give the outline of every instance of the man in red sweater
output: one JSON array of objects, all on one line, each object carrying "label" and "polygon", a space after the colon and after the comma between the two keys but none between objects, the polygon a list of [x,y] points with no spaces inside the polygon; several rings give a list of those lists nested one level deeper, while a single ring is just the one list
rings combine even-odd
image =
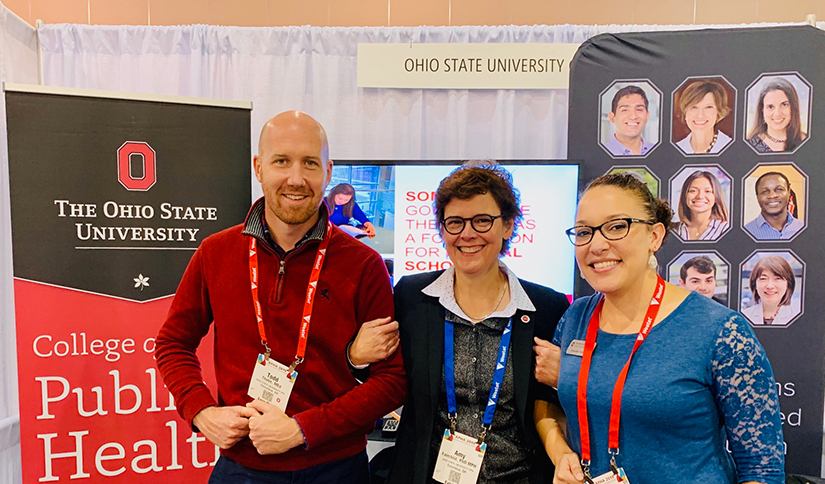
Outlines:
[{"label": "man in red sweater", "polygon": [[[222,450],[209,483],[244,482],[369,483],[365,438],[380,417],[404,403],[406,386],[400,352],[370,367],[368,381],[359,385],[352,375],[347,358],[347,346],[364,322],[394,316],[391,286],[381,256],[330,223],[322,198],[332,175],[326,135],[320,124],[305,113],[293,111],[274,116],[263,128],[253,168],[265,195],[252,206],[244,223],[208,237],[194,255],[182,279],[167,319],[157,337],[156,360],[163,380],[174,397],[179,414]],[[214,358],[218,389],[217,402],[204,384],[196,349],[212,324],[215,331]],[[381,331],[382,323],[371,322],[364,331]]]}]

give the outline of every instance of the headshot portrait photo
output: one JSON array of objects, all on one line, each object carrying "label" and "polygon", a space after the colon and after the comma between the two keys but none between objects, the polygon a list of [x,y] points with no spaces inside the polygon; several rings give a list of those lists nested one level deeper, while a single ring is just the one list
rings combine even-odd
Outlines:
[{"label": "headshot portrait photo", "polygon": [[754,327],[788,327],[802,312],[804,287],[804,265],[791,251],[756,252],[743,263],[741,269],[741,288],[740,311]]},{"label": "headshot portrait photo", "polygon": [[755,241],[766,241],[791,240],[806,227],[807,215],[807,176],[793,164],[759,164],[743,179],[743,228]]},{"label": "headshot portrait photo", "polygon": [[810,132],[810,116],[812,101],[812,87],[799,73],[766,73],[755,80],[747,90],[745,134],[745,139],[748,145],[759,154],[794,152],[806,141]]},{"label": "headshot portrait photo", "polygon": [[645,157],[660,143],[660,130],[662,93],[648,80],[616,80],[600,96],[599,142],[601,147],[613,157]]},{"label": "headshot portrait photo", "polygon": [[630,174],[647,185],[648,189],[654,197],[659,197],[660,181],[658,177],[644,166],[613,166],[606,174],[626,173]]},{"label": "headshot portrait photo", "polygon": [[674,213],[674,224],[672,229],[675,235],[683,241],[716,241],[730,229],[730,211],[732,196],[732,179],[721,167],[715,165],[701,166],[687,165],[670,180],[670,203]]},{"label": "headshot portrait photo", "polygon": [[687,78],[673,94],[673,107],[671,141],[684,155],[714,155],[720,153],[732,143],[735,129],[736,89],[721,76],[715,77]]},{"label": "headshot portrait photo", "polygon": [[727,306],[729,299],[728,295],[730,267],[729,263],[725,260],[715,251],[706,252],[688,251],[682,253],[668,265],[668,281],[685,289],[696,292],[703,296],[708,297],[721,304]]}]

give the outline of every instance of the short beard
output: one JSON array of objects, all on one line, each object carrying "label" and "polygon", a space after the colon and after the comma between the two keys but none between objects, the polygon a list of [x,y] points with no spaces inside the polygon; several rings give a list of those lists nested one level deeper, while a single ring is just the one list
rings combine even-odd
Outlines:
[{"label": "short beard", "polygon": [[307,222],[318,213],[320,206],[314,204],[306,208],[289,210],[284,208],[281,204],[276,201],[275,203],[267,203],[267,206],[272,213],[282,222],[288,225],[301,225]]}]

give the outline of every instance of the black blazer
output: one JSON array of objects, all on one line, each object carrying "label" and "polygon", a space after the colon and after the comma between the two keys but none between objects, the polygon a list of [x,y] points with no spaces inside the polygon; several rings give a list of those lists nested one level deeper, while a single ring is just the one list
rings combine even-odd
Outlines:
[{"label": "black blazer", "polygon": [[[436,298],[425,295],[420,291],[439,277],[443,271],[403,277],[394,288],[395,316],[400,325],[400,339],[405,368],[408,378],[408,395],[403,410],[395,448],[393,464],[386,482],[390,484],[410,483],[421,484],[430,483],[435,463],[430,460],[430,446],[437,416],[443,362],[445,310]],[[548,483],[553,478],[552,466],[541,444],[533,422],[533,409],[536,398],[557,402],[557,397],[552,389],[537,382],[534,375],[535,361],[532,349],[534,335],[546,340],[551,340],[557,323],[569,304],[566,296],[543,286],[519,280],[536,309],[535,313],[518,310],[513,319],[511,349],[517,417],[528,443],[535,453],[533,482],[544,482],[544,474],[549,473],[546,478]],[[527,323],[521,322],[524,315],[530,317]]]}]

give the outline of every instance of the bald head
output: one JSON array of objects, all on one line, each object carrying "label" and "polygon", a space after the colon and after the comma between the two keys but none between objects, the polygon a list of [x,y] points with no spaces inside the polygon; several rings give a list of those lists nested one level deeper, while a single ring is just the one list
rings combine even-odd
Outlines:
[{"label": "bald head", "polygon": [[266,206],[265,218],[271,234],[279,245],[288,250],[316,223],[325,190],[332,176],[332,162],[328,157],[327,137],[324,130],[319,123],[307,114],[296,111],[288,111],[275,116],[264,125],[261,133],[258,153],[254,158],[255,174],[262,187]]},{"label": "bald head", "polygon": [[314,118],[303,112],[294,110],[280,113],[266,122],[262,129],[259,140],[258,155],[263,156],[267,149],[275,148],[281,139],[300,140],[311,143],[315,142],[319,143],[322,162],[328,161],[328,140],[324,128]]}]

